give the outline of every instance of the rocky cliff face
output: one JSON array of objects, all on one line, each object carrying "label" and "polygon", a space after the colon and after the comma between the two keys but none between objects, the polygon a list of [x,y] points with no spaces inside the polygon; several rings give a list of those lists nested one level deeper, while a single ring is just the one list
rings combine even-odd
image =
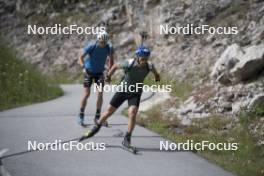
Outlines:
[{"label": "rocky cliff face", "polygon": [[[36,0],[32,1],[20,0],[16,1],[2,0],[0,4],[1,26],[0,25],[1,36],[7,40],[18,52],[21,57],[36,65],[45,73],[66,71],[71,73],[72,77],[80,73],[77,61],[79,55],[86,42],[94,38],[90,35],[26,35],[26,24],[36,24],[42,26],[51,26],[55,23],[65,25],[76,24],[80,26],[106,26],[111,36],[111,41],[115,47],[117,60],[133,55],[134,50],[139,41],[138,32],[144,30],[149,32],[149,38],[146,42],[152,50],[152,58],[161,72],[171,76],[180,81],[187,81],[191,83],[194,89],[189,98],[179,106],[172,106],[168,111],[178,118],[182,119],[184,123],[189,124],[192,118],[205,117],[213,113],[232,115],[236,114],[242,109],[249,109],[257,101],[262,102],[263,98],[264,43],[264,1],[260,0],[183,0],[168,1],[162,0],[138,0],[102,1],[56,0],[52,1]],[[236,26],[239,34],[227,35],[217,34],[189,35],[160,34],[160,24],[172,26],[185,26],[190,23],[196,26],[205,24],[212,26]]]}]

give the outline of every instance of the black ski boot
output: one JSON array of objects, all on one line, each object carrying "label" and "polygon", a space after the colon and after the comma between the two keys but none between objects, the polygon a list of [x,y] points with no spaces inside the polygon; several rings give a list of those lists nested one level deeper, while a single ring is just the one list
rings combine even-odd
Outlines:
[{"label": "black ski boot", "polygon": [[84,114],[82,111],[80,114],[79,112],[78,120],[78,124],[82,126],[84,126]]},{"label": "black ski boot", "polygon": [[131,146],[131,134],[128,133],[128,131],[125,135],[125,136],[122,142],[122,145],[128,148],[129,147]]},{"label": "black ski boot", "polygon": [[[100,112],[97,112],[94,119],[94,124],[98,124],[98,123],[100,116]],[[106,121],[102,123],[102,126],[108,127],[108,122]]]},{"label": "black ski boot", "polygon": [[100,124],[96,124],[93,128],[85,133],[79,140],[79,142],[80,142],[91,137],[92,137],[100,130],[101,126]]},{"label": "black ski boot", "polygon": [[136,147],[132,146],[131,143],[131,134],[127,132],[125,136],[123,141],[122,142],[122,146],[124,147],[121,147],[125,150],[130,152],[134,154],[137,154],[137,150]]}]

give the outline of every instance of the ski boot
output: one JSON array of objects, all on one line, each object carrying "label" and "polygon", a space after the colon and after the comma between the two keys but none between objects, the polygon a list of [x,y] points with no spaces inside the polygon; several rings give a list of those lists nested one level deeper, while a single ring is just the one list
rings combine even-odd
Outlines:
[{"label": "ski boot", "polygon": [[80,142],[91,137],[92,137],[100,130],[101,126],[102,125],[96,124],[93,128],[85,133],[79,140],[79,142]]},{"label": "ski boot", "polygon": [[78,119],[78,123],[79,125],[84,126],[84,113],[80,113]]}]

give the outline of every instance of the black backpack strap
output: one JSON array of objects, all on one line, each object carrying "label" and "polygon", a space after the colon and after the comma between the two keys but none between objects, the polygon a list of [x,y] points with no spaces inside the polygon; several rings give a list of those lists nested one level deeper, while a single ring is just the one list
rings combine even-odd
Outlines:
[{"label": "black backpack strap", "polygon": [[128,72],[133,66],[136,60],[134,57],[133,60],[131,64],[129,64],[127,69],[123,71],[125,72],[120,81],[120,84],[124,79],[125,77]]},{"label": "black backpack strap", "polygon": [[152,71],[154,66],[153,63],[149,62],[147,62],[147,68],[148,72]]},{"label": "black backpack strap", "polygon": [[134,57],[132,63],[128,66],[127,71],[127,72],[133,67],[136,60]]},{"label": "black backpack strap", "polygon": [[150,72],[150,67],[148,61],[146,65],[148,72]]}]

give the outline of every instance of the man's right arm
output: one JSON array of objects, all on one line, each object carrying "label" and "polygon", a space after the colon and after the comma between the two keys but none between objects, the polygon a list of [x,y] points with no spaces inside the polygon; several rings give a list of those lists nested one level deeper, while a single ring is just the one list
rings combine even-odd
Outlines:
[{"label": "man's right arm", "polygon": [[155,82],[159,82],[160,80],[160,74],[159,74],[153,64],[152,67],[151,72],[154,74],[155,78]]},{"label": "man's right arm", "polygon": [[121,69],[122,67],[122,65],[118,63],[117,63],[113,65],[109,71],[106,77],[106,81],[109,82],[111,81],[111,77],[115,72],[117,69]]},{"label": "man's right arm", "polygon": [[79,58],[79,63],[81,67],[84,67],[84,59],[87,54],[85,53],[83,53]]},{"label": "man's right arm", "polygon": [[83,50],[83,52],[79,58],[79,60],[78,61],[81,67],[84,67],[84,61],[85,57],[89,54],[94,46],[90,44],[88,44]]}]

